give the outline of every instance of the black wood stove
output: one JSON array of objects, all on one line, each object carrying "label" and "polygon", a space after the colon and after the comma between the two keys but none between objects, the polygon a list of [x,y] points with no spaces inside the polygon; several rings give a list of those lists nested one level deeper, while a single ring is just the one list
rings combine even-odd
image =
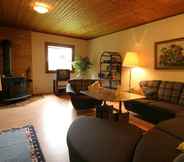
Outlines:
[{"label": "black wood stove", "polygon": [[3,40],[1,43],[2,50],[3,54],[3,74],[1,75],[1,79],[2,89],[0,97],[0,102],[3,103],[11,102],[20,100],[31,96],[28,92],[28,87],[27,89],[28,82],[26,78],[24,77],[18,76],[14,74],[13,75],[12,66],[12,59],[11,46],[11,42],[8,40]]}]

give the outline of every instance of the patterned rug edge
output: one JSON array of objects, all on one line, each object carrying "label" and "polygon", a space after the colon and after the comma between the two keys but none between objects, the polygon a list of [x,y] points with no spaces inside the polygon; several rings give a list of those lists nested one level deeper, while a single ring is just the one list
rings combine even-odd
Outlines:
[{"label": "patterned rug edge", "polygon": [[42,151],[40,145],[39,141],[38,140],[38,136],[37,138],[36,132],[33,126],[34,125],[25,125],[25,126],[17,128],[12,128],[4,130],[2,130],[0,131],[0,135],[4,133],[5,133],[13,131],[24,129],[26,129],[26,134],[29,141],[29,144],[32,145],[31,149],[32,153],[32,157],[36,157],[36,161],[39,162],[46,162]]}]

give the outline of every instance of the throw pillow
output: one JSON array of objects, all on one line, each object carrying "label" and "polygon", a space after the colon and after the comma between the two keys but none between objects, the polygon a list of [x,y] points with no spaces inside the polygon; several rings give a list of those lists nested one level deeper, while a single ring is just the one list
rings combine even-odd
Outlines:
[{"label": "throw pillow", "polygon": [[145,96],[150,99],[153,99],[157,92],[156,90],[148,87],[144,87],[143,90]]},{"label": "throw pillow", "polygon": [[101,85],[99,81],[95,81],[94,83],[88,86],[88,90],[91,91],[98,91],[101,87]]},{"label": "throw pillow", "polygon": [[157,99],[158,97],[158,89],[160,85],[161,81],[157,80],[150,80],[146,81],[141,81],[140,83],[140,87],[142,90],[145,96],[146,96],[144,92],[144,89],[147,88],[153,89],[155,91],[154,95],[150,96],[147,96],[151,99]]}]

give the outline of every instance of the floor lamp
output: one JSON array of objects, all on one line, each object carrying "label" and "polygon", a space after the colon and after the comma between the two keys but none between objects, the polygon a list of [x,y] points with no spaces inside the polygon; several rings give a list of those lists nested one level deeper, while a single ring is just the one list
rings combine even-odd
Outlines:
[{"label": "floor lamp", "polygon": [[131,84],[132,72],[132,68],[137,67],[139,63],[138,56],[139,55],[135,52],[127,52],[124,58],[123,65],[124,67],[128,67],[129,69],[130,74],[129,75],[129,92],[131,92]]}]

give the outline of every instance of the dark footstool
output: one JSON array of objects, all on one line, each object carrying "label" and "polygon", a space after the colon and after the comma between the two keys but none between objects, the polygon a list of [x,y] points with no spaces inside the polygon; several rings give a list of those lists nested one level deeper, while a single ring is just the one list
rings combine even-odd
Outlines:
[{"label": "dark footstool", "polygon": [[83,117],[74,121],[70,127],[68,131],[67,138],[67,143],[69,151],[70,162],[128,162],[132,161],[133,154],[137,143],[141,137],[143,132],[141,130],[126,122],[119,123],[106,120],[89,117]]}]

